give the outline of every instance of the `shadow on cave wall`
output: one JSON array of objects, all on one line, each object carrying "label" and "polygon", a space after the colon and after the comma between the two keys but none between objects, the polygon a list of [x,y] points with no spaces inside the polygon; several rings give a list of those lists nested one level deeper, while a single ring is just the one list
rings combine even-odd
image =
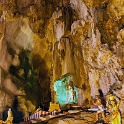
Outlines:
[{"label": "shadow on cave wall", "polygon": [[45,110],[48,110],[49,108],[50,103],[51,99],[50,83],[50,79],[48,75],[48,68],[46,64],[45,60],[42,59],[40,55],[36,54],[33,58],[33,67],[35,72],[37,76],[37,78],[38,84],[40,88],[40,92],[41,96],[40,96],[41,98],[40,107]]},{"label": "shadow on cave wall", "polygon": [[[40,103],[41,96],[40,95],[40,89],[37,82],[37,76],[34,71],[32,63],[32,52],[30,51],[24,51],[24,50],[20,52],[19,57],[20,64],[18,66],[12,65],[10,65],[9,72],[10,76],[11,74],[11,79],[14,84],[20,89],[20,88],[24,89],[24,91],[26,95],[24,98],[25,99],[30,101],[37,107]],[[17,111],[13,106],[13,110],[15,114]],[[17,116],[17,114],[14,115]]]},{"label": "shadow on cave wall", "polygon": [[16,96],[15,97],[12,108],[13,116],[14,117],[13,122],[14,123],[22,122],[23,120],[24,115],[23,114],[22,112],[18,110],[18,100]]},{"label": "shadow on cave wall", "polygon": [[11,65],[9,69],[9,73],[17,78],[22,82],[25,83],[32,80],[29,79],[31,78],[33,74],[33,70],[31,60],[30,61],[31,57],[31,52],[29,51],[22,51],[19,55],[19,57],[20,65],[17,66]]},{"label": "shadow on cave wall", "polygon": [[[22,51],[19,55],[19,57],[20,65],[17,66],[11,65],[9,69],[9,74],[10,74],[12,79],[11,79],[14,84],[19,88],[25,89],[24,90],[26,94],[26,99],[27,99],[33,102],[36,106],[37,108],[40,104],[40,107],[44,109],[44,110],[48,110],[51,99],[50,83],[50,79],[48,75],[48,68],[46,64],[45,60],[43,60],[39,55],[35,55],[32,59],[31,52],[27,51]],[[11,105],[13,115],[14,117],[14,123],[17,123],[23,121],[23,114],[22,112],[18,110],[18,100],[16,96],[15,99],[12,106]],[[10,106],[6,106],[6,107],[3,113],[2,112],[3,118],[3,120],[6,120],[7,116],[8,108],[9,110]],[[6,77],[6,74],[4,74],[4,77]]]}]

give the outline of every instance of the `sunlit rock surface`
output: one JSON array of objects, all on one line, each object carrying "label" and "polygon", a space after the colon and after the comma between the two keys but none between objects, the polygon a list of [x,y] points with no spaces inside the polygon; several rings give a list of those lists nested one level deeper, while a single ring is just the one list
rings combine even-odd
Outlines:
[{"label": "sunlit rock surface", "polygon": [[82,106],[88,107],[88,104],[91,97],[99,94],[98,89],[101,89],[105,96],[111,88],[121,99],[121,103],[120,108],[122,113],[124,113],[123,105],[124,99],[123,91],[124,87],[124,28],[124,0],[111,0],[113,1],[103,0],[63,0],[58,1],[56,0],[18,0],[17,1],[11,0],[0,0],[0,112],[3,112],[7,106],[13,106],[15,97],[17,98],[17,110],[22,112],[24,116],[28,116],[29,113],[33,113],[39,105],[48,110],[50,101],[55,102],[56,98],[54,88],[55,81],[68,73],[73,75],[73,82],[75,87],[78,88],[78,104]]}]

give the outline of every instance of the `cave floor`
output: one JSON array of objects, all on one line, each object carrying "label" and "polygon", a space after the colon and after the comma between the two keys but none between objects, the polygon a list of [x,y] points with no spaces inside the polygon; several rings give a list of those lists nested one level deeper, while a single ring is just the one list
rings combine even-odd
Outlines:
[{"label": "cave floor", "polygon": [[[100,123],[95,123],[95,112],[78,112],[80,113],[66,114],[62,116],[57,117],[49,119],[46,121],[39,122],[38,124],[103,124],[103,123],[98,122]],[[105,116],[104,124],[112,124],[110,122],[110,114],[108,113],[106,113],[106,118]],[[124,117],[122,114],[122,124],[124,124]],[[27,123],[26,123],[24,124],[29,124]]]},{"label": "cave floor", "polygon": [[[60,118],[53,119],[48,121],[48,124],[94,124],[95,120],[95,112],[81,112],[77,114],[75,114],[67,115]],[[110,124],[109,121],[109,116],[106,116],[105,124],[106,122],[106,124]]]}]

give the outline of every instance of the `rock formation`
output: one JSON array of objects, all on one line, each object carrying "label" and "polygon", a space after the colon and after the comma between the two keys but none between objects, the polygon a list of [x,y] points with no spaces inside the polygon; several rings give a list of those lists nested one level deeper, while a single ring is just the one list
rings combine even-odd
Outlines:
[{"label": "rock formation", "polygon": [[53,0],[0,0],[0,112],[3,112],[7,106],[13,106],[15,97],[17,97],[18,104],[16,109],[23,112],[24,116],[28,116],[28,114],[34,112],[39,105],[48,110],[50,101],[54,102],[56,98],[54,88],[54,81],[69,73],[73,75],[74,86],[78,88],[78,103],[83,106],[84,106],[86,102],[90,100],[91,96],[94,96],[99,93],[97,89],[102,89],[105,96],[111,89],[121,98],[120,110],[124,113],[123,105],[124,97],[123,93],[124,87],[123,79],[124,71],[124,7],[124,0],[91,0],[59,0],[61,1]]}]

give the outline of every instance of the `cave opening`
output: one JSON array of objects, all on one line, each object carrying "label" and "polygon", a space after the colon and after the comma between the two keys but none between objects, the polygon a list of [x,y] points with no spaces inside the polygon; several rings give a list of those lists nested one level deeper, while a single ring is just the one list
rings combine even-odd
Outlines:
[{"label": "cave opening", "polygon": [[18,123],[24,121],[24,113],[18,109],[18,99],[16,95],[14,98],[13,104],[14,105],[10,106],[7,105],[4,110],[2,114],[2,117],[3,121],[7,121],[6,120],[8,116],[8,111],[11,107],[13,118],[13,123]]},{"label": "cave opening", "polygon": [[39,106],[44,110],[48,110],[50,105],[51,99],[51,92],[50,85],[50,81],[49,72],[48,74],[49,70],[45,60],[38,54],[35,54],[35,57],[34,55],[32,59],[33,61],[33,66],[34,72],[36,76],[36,78],[37,86],[39,87],[39,91],[40,101]]}]

